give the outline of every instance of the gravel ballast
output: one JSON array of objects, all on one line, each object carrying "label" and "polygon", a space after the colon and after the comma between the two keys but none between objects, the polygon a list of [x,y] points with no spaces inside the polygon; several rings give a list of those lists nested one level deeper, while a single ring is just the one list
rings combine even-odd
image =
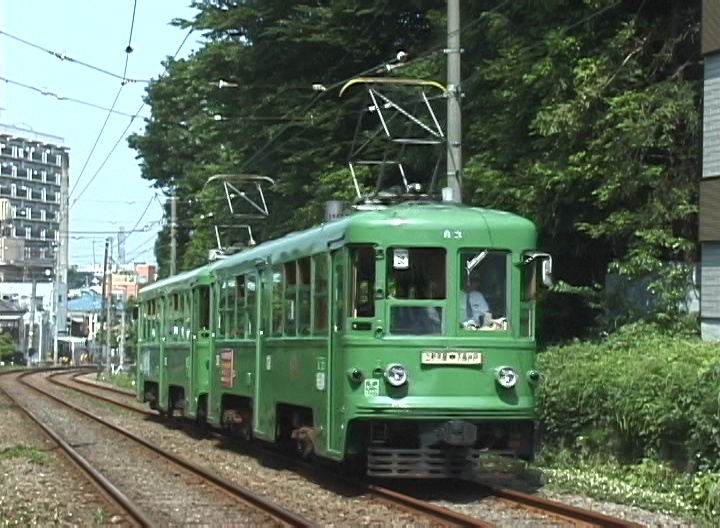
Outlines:
[{"label": "gravel ballast", "polygon": [[[90,401],[86,396],[71,394],[69,390],[55,389],[97,414],[112,418],[115,423],[199,465],[213,469],[220,475],[265,496],[269,499],[324,526],[372,525],[395,526],[422,526],[418,519],[371,500],[365,496],[345,496],[288,470],[267,467],[254,457],[226,448],[214,438],[196,439],[179,429],[111,406]],[[50,522],[57,524],[56,518],[59,505],[76,505],[60,523],[81,525],[96,524],[99,516],[107,520],[111,515],[103,510],[101,502],[84,499],[82,494],[67,498],[63,494],[71,491],[66,472],[57,469],[63,462],[56,456],[45,466],[51,469],[43,472],[43,479],[59,491],[54,501],[37,505],[44,510],[34,514],[38,524]],[[514,510],[501,501],[476,498],[462,493],[453,495],[446,485],[441,485],[442,492],[433,497],[424,497],[445,507],[504,526],[557,526],[558,524]],[[578,497],[540,491],[543,495],[558,501],[596,510],[612,516],[632,520],[646,526],[689,526],[689,524],[659,513]],[[23,466],[33,464],[27,460],[13,459],[13,467],[7,466],[7,460],[0,459],[6,477],[21,483],[19,488],[12,487],[0,503],[0,518],[7,519],[6,513],[14,514],[12,509],[6,509],[6,504],[16,502],[37,487],[38,475],[24,480],[23,467],[14,467],[18,462]],[[29,434],[10,436],[5,429],[26,429],[37,440],[41,435],[31,424],[25,423],[7,405],[7,400],[0,399],[5,404],[0,410],[0,433],[5,448],[16,445]]]}]

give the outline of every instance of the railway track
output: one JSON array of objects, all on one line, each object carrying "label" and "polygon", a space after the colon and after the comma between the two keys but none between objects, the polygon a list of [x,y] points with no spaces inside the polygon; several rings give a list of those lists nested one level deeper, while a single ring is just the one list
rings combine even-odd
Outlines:
[{"label": "railway track", "polygon": [[[478,495],[488,495],[501,500],[511,507],[536,513],[541,517],[552,519],[571,526],[594,526],[612,528],[634,528],[642,526],[634,522],[565,504],[515,490],[478,483],[472,483],[477,487]],[[445,525],[486,527],[492,524],[419,499],[404,493],[369,482],[363,484],[363,490],[377,500]],[[72,375],[72,381],[102,391],[106,391],[129,398],[134,398],[133,392],[83,379],[84,372]],[[70,387],[83,393],[143,414],[158,415],[156,413],[100,395],[89,390]],[[296,459],[273,453],[272,456],[282,459],[284,464],[291,466],[296,470],[318,473],[318,466],[306,464]],[[345,479],[344,486],[355,486],[359,484]],[[343,479],[335,474],[329,477],[326,473],[325,478]],[[267,452],[263,451],[263,456],[267,456]]]},{"label": "railway track", "polygon": [[[69,442],[46,424],[47,420],[23,406],[30,416],[83,470],[123,512],[129,523],[136,526],[153,526],[177,523],[186,513],[169,511],[181,500],[212,511],[218,522],[260,523],[281,526],[314,526],[314,523],[298,515],[163,449],[126,430],[39,387],[25,378],[40,373],[39,369],[17,374],[18,381],[25,387],[67,408],[107,430],[120,435],[135,446],[136,459],[130,464],[117,463],[111,464],[96,453],[83,454],[87,445],[102,441],[93,436],[85,424],[82,428],[82,437],[91,436],[91,440]],[[183,492],[177,496],[174,491],[153,489],[146,484],[151,483],[160,488],[173,480],[177,481]],[[140,467],[144,473],[144,482],[138,485],[133,484],[137,479],[129,473],[140,472]],[[213,518],[202,513],[204,523]],[[113,449],[122,444],[112,440]],[[104,466],[104,470],[97,470],[96,465]],[[17,398],[8,395],[19,405]]]}]

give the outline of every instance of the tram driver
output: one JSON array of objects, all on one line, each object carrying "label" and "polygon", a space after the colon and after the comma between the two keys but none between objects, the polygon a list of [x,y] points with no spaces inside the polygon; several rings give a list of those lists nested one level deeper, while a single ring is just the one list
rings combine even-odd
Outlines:
[{"label": "tram driver", "polygon": [[460,312],[460,320],[465,322],[464,326],[469,327],[481,327],[486,325],[486,320],[493,318],[489,306],[484,296],[480,291],[479,281],[476,275],[469,275],[465,283],[465,289],[460,291],[460,304],[459,308]]}]

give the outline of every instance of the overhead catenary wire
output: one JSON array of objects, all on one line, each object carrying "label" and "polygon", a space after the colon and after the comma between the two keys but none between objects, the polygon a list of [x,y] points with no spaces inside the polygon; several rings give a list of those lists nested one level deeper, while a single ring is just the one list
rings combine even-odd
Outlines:
[{"label": "overhead catenary wire", "polygon": [[123,75],[123,79],[120,84],[120,87],[107,114],[104,122],[88,155],[78,177],[77,178],[69,194],[71,197],[79,184],[86,169],[100,140],[110,118],[114,110],[121,93],[126,84],[126,77],[129,61],[130,51],[132,51],[131,43],[137,4],[137,0],[135,0],[132,16],[131,23],[129,41],[126,51],[126,57]]},{"label": "overhead catenary wire", "polygon": [[3,30],[0,30],[0,35],[4,35],[9,38],[49,54],[61,60],[73,63],[93,70],[123,81],[125,84],[130,83],[148,83],[150,80],[128,79],[123,75],[116,74],[107,70],[76,59],[63,52],[54,51],[11,34]]},{"label": "overhead catenary wire", "polygon": [[26,84],[15,80],[0,76],[0,81],[33,91],[34,91],[44,96],[54,97],[60,101],[65,101],[83,105],[88,107],[93,108],[125,117],[132,117],[132,114],[127,113],[109,108],[93,103],[79,99],[65,96],[50,90],[46,88],[42,88]]},{"label": "overhead catenary wire", "polygon": [[131,230],[125,232],[131,234],[136,232],[141,222],[147,213],[152,203],[157,201],[160,204],[157,193],[151,197],[142,213],[135,224]]},{"label": "overhead catenary wire", "polygon": [[[124,139],[127,132],[146,104],[147,103],[143,102],[130,120],[127,126],[118,139],[105,159],[100,167],[91,178],[89,182],[85,186],[72,201],[70,208],[76,203],[97,177],[105,164],[116,149],[120,142]],[[187,33],[174,54],[173,59],[176,58],[179,53],[194,30],[191,28]],[[161,76],[167,72],[167,65]]]}]

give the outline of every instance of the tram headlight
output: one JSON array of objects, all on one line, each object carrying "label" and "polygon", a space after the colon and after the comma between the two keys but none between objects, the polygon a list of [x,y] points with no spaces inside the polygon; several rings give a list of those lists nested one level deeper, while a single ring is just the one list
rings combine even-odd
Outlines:
[{"label": "tram headlight", "polygon": [[385,374],[385,378],[389,384],[395,387],[399,387],[403,385],[407,382],[408,378],[408,374],[406,368],[399,364],[392,364],[387,367]]},{"label": "tram headlight", "polygon": [[360,370],[356,368],[351,368],[348,372],[348,376],[351,382],[358,384],[363,381],[364,376],[361,370]]},{"label": "tram headlight", "polygon": [[541,372],[534,370],[532,370],[527,373],[528,378],[532,384],[537,385],[541,384],[544,380],[544,376]]},{"label": "tram headlight", "polygon": [[516,371],[511,367],[507,366],[503,366],[496,369],[496,380],[499,385],[506,389],[514,388],[517,383],[518,379],[518,375]]}]

